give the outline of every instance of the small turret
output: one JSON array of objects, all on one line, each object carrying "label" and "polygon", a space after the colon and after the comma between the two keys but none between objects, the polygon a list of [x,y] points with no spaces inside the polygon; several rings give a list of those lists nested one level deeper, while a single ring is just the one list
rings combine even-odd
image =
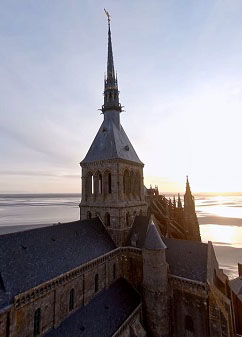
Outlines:
[{"label": "small turret", "polygon": [[152,218],[151,216],[150,222],[146,236],[145,242],[144,245],[144,249],[149,250],[163,250],[167,248],[162,240],[158,231],[155,224],[154,223]]},{"label": "small turret", "polygon": [[147,232],[144,246],[142,251],[143,259],[143,283],[144,305],[144,311],[148,335],[154,337],[169,337],[169,317],[168,294],[168,265],[166,261],[166,250],[167,248],[161,238],[158,230],[155,225],[151,215],[151,217]]}]

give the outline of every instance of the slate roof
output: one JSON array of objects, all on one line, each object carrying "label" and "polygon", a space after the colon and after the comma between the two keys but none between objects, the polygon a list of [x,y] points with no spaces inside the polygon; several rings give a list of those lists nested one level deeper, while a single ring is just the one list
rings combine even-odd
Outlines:
[{"label": "slate roof", "polygon": [[117,159],[117,158],[126,160],[138,163],[143,164],[136,153],[122,126],[120,124],[120,128],[117,127],[112,119],[107,119],[103,121],[103,122],[84,160],[80,163],[92,162],[95,161],[111,159]]},{"label": "slate roof", "polygon": [[242,276],[240,276],[234,279],[230,280],[230,285],[233,291],[240,299],[242,302]]},{"label": "slate roof", "polygon": [[[166,255],[167,261],[169,265],[169,273],[176,276],[182,277],[193,280],[203,282],[207,282],[207,265],[208,245],[200,242],[187,240],[182,240],[162,237],[162,240],[167,247],[166,251]],[[127,245],[132,245],[132,238],[136,238],[136,247],[143,248],[145,241],[149,222],[149,218],[145,216],[137,216],[135,220],[128,238]]]},{"label": "slate roof", "polygon": [[123,279],[119,279],[108,288],[108,289],[101,292],[86,306],[80,309],[64,321],[61,324],[57,329],[54,329],[45,335],[45,337],[74,337],[78,336],[83,337],[111,337],[128,317],[136,308],[140,303],[140,298],[136,291]]},{"label": "slate roof", "polygon": [[[81,265],[116,248],[114,243],[107,232],[99,219],[95,219],[72,222],[20,232],[3,235],[0,236],[0,269],[3,286],[2,287],[9,296],[9,300],[12,300],[14,296]],[[0,306],[8,304],[1,295]]]}]

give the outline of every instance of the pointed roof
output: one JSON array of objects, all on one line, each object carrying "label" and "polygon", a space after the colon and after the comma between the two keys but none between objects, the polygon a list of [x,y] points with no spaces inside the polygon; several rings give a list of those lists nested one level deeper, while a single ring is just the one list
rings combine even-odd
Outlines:
[{"label": "pointed roof", "polygon": [[111,159],[122,159],[137,163],[143,166],[132,145],[120,123],[120,113],[122,110],[121,104],[119,102],[119,94],[117,82],[117,78],[115,76],[112,47],[110,23],[110,15],[105,9],[105,12],[108,18],[108,47],[107,70],[107,76],[105,80],[104,97],[104,103],[101,110],[104,116],[104,120],[84,160],[80,163],[85,163]]},{"label": "pointed roof", "polygon": [[181,197],[180,199],[180,195],[178,192],[178,208],[182,208]]},{"label": "pointed roof", "polygon": [[188,177],[187,175],[186,179],[187,177],[186,182],[186,194],[190,194],[191,196],[191,191],[189,182]]},{"label": "pointed roof", "polygon": [[162,250],[167,248],[163,241],[162,240],[158,231],[155,224],[154,223],[152,217],[151,217],[147,232],[145,241],[144,246],[145,249],[152,250]]},{"label": "pointed roof", "polygon": [[84,163],[97,161],[111,159],[122,159],[134,162],[143,165],[135,151],[131,143],[122,126],[118,128],[112,119],[107,119],[103,121],[103,122],[84,160],[80,163]]},{"label": "pointed roof", "polygon": [[107,68],[107,82],[113,82],[115,85],[115,77],[114,64],[113,57],[112,46],[111,35],[110,22],[108,25],[108,51]]}]

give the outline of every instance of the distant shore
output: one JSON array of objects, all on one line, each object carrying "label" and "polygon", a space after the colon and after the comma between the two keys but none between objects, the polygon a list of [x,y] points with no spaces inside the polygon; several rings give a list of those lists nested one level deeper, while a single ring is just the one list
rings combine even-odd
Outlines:
[{"label": "distant shore", "polygon": [[17,232],[40,228],[43,227],[52,226],[55,224],[37,224],[35,225],[24,225],[6,226],[0,226],[0,235],[3,235]]}]

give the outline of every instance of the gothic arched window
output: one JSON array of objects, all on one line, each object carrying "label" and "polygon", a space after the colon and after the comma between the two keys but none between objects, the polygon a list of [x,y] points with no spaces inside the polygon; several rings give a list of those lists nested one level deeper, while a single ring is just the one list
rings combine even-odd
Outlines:
[{"label": "gothic arched window", "polygon": [[135,196],[135,176],[133,171],[132,170],[130,174],[129,185],[129,190],[132,195]]},{"label": "gothic arched window", "polygon": [[98,193],[101,194],[102,194],[102,176],[103,175],[99,174],[98,179]]},{"label": "gothic arched window", "polygon": [[87,176],[86,177],[86,195],[89,196],[93,194],[94,192],[94,178],[92,172],[88,172]]},{"label": "gothic arched window", "polygon": [[111,187],[112,182],[111,177],[111,173],[109,173],[108,176],[108,193],[111,194],[112,190],[112,185]]},{"label": "gothic arched window", "polygon": [[106,197],[110,194],[112,193],[112,176],[110,171],[108,170],[104,172],[103,180],[103,184],[104,196]]},{"label": "gothic arched window", "polygon": [[125,170],[124,174],[123,175],[123,189],[124,195],[128,196],[128,195],[130,192],[130,187],[129,174],[128,170]]},{"label": "gothic arched window", "polygon": [[41,309],[39,308],[35,311],[34,316],[34,336],[36,336],[40,334],[40,327],[41,313]]},{"label": "gothic arched window", "polygon": [[72,289],[70,290],[69,299],[69,311],[72,311],[74,308],[74,289]]},{"label": "gothic arched window", "polygon": [[134,193],[137,198],[140,199],[141,195],[141,179],[140,174],[138,171],[135,176],[135,182]]}]

